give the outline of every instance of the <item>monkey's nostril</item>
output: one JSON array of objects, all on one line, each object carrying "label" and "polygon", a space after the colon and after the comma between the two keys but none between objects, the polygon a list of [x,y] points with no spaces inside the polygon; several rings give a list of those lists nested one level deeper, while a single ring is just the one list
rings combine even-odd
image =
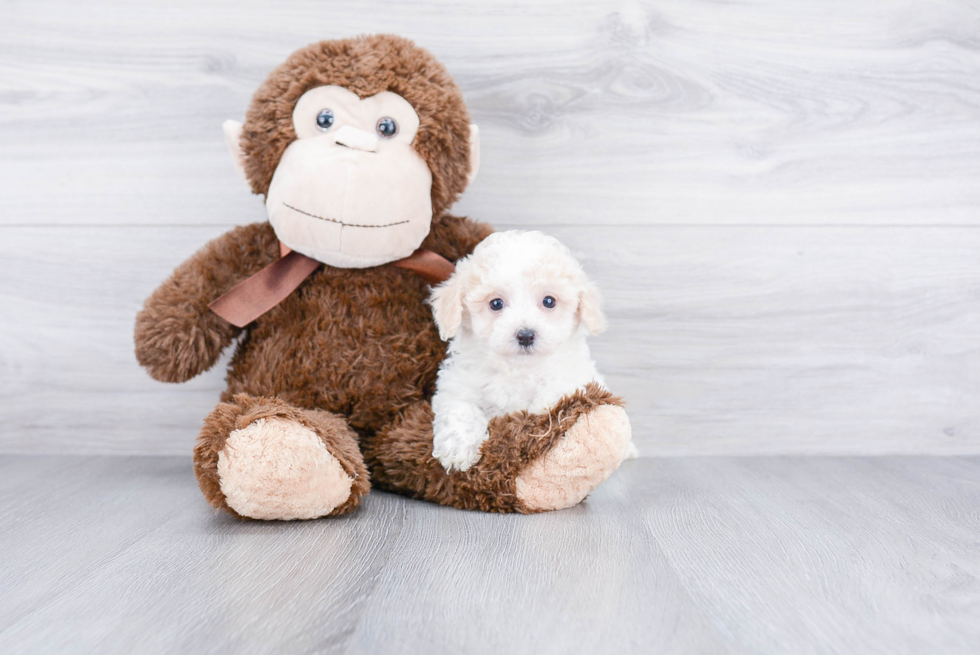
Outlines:
[{"label": "monkey's nostril", "polygon": [[527,347],[533,343],[535,335],[534,331],[526,328],[523,328],[516,333],[516,338],[520,346]]}]

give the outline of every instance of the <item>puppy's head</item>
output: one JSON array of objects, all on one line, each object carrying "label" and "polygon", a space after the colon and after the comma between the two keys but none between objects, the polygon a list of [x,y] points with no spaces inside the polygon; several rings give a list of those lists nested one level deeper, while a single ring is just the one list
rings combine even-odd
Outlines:
[{"label": "puppy's head", "polygon": [[430,300],[441,337],[446,341],[462,329],[469,330],[488,345],[492,351],[504,356],[517,355],[550,354],[580,330],[595,334],[605,329],[605,319],[601,311],[599,294],[569,250],[556,239],[541,233],[514,230],[494,233],[478,245],[472,254],[458,262],[455,274],[447,281],[434,289]]}]

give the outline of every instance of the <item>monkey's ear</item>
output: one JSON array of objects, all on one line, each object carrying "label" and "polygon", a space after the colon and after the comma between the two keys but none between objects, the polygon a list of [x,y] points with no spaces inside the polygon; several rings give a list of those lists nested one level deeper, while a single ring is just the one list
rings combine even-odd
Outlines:
[{"label": "monkey's ear", "polygon": [[243,123],[233,120],[226,120],[222,126],[224,133],[225,139],[231,153],[233,166],[243,179],[248,183],[248,179],[244,168],[245,156],[240,144],[240,139],[243,128]]},{"label": "monkey's ear", "polygon": [[470,150],[470,169],[467,178],[467,184],[471,184],[477,176],[480,164],[480,146],[479,129],[476,124],[470,124],[469,144]]},{"label": "monkey's ear", "polygon": [[605,330],[606,326],[606,320],[601,308],[601,298],[598,290],[596,286],[588,281],[585,286],[579,294],[579,317],[582,323],[591,334],[597,334]]},{"label": "monkey's ear", "polygon": [[455,336],[462,322],[464,286],[460,275],[455,274],[448,280],[432,290],[429,302],[432,307],[435,320],[441,338],[446,341]]}]

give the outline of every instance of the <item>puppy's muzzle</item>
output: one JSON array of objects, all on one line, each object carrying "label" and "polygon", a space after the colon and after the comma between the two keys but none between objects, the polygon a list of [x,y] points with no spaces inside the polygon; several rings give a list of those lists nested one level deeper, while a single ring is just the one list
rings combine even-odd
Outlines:
[{"label": "puppy's muzzle", "polygon": [[535,336],[534,331],[526,328],[523,328],[516,333],[516,339],[520,346],[524,348],[530,347],[533,343]]}]

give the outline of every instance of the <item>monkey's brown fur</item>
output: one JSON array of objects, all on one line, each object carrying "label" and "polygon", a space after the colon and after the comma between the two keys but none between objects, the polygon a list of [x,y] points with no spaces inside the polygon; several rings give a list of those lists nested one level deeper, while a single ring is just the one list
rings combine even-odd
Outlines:
[{"label": "monkey's brown fur", "polygon": [[[136,356],[153,377],[164,382],[184,382],[214,365],[222,350],[242,335],[229,368],[221,404],[206,419],[194,451],[195,471],[208,503],[232,512],[221,491],[216,462],[229,433],[263,417],[291,419],[315,432],[353,481],[351,497],[331,514],[353,511],[369,488],[369,475],[379,487],[457,507],[502,512],[530,512],[515,495],[515,480],[527,465],[548,451],[579,416],[600,404],[618,404],[618,400],[595,387],[562,400],[549,416],[512,415],[494,420],[482,460],[468,472],[447,474],[432,456],[431,412],[428,403],[446,347],[438,335],[426,299],[429,287],[420,276],[390,265],[356,270],[322,266],[285,300],[243,330],[232,326],[207,309],[208,303],[279,257],[279,244],[268,222],[236,228],[201,248],[149,297],[136,320]],[[434,57],[400,37],[376,36],[314,44],[294,54],[270,75],[254,96],[241,139],[248,179],[255,193],[265,193],[284,149],[296,138],[291,115],[296,100],[309,89],[326,84],[343,85],[363,97],[389,89],[411,102],[422,121],[413,145],[432,170],[433,225],[422,246],[454,261],[466,255],[492,231],[488,226],[444,213],[464,188],[469,167],[469,117],[458,88]]]},{"label": "monkey's brown fur", "polygon": [[352,432],[343,418],[325,411],[297,409],[278,399],[253,397],[246,394],[238,394],[226,402],[222,402],[206,419],[194,451],[195,469],[200,487],[209,503],[214,507],[224,509],[237,516],[236,512],[228,506],[221,490],[217,469],[219,452],[224,446],[230,432],[247,427],[250,423],[263,418],[281,418],[293,420],[316,433],[330,452],[337,458],[343,469],[354,481],[350,498],[332,511],[330,515],[338,515],[350,512],[358,506],[361,497],[370,490],[370,482],[367,470],[357,446],[357,435]]}]

